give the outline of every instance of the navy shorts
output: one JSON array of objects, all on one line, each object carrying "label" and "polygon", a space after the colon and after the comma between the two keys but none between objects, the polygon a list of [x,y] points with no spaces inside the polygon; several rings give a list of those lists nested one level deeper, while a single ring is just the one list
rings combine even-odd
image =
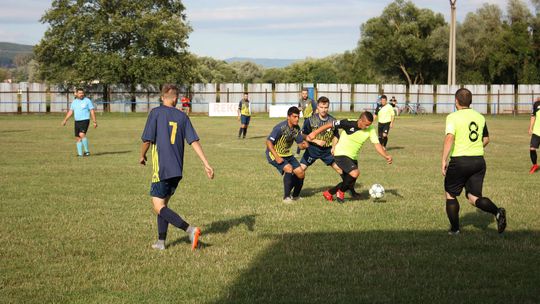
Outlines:
[{"label": "navy shorts", "polygon": [[536,135],[537,134],[532,134],[530,143],[530,147],[533,148],[538,149],[540,146],[540,136]]},{"label": "navy shorts", "polygon": [[74,127],[74,131],[75,137],[79,137],[79,133],[83,133],[86,134],[88,129],[90,120],[89,119],[87,120],[75,121]]},{"label": "navy shorts", "polygon": [[335,161],[339,168],[340,168],[344,171],[343,172],[348,174],[352,171],[356,169],[358,169],[358,164],[357,160],[354,160],[347,156],[335,156]]},{"label": "navy shorts", "polygon": [[331,147],[323,148],[316,147],[312,146],[309,146],[304,153],[302,158],[300,162],[305,165],[309,166],[311,165],[318,159],[322,160],[326,165],[332,165],[335,161],[333,156],[331,153]]},{"label": "navy shorts", "polygon": [[486,164],[483,156],[463,156],[459,157],[452,157],[449,163],[444,182],[445,191],[454,197],[459,196],[465,187],[466,192],[478,197],[482,197],[483,182],[486,171]]},{"label": "navy shorts", "polygon": [[245,125],[249,125],[251,116],[241,115],[240,119],[241,123],[241,124]]},{"label": "navy shorts", "polygon": [[293,170],[299,167],[300,167],[300,163],[298,161],[294,156],[282,157],[283,161],[280,165],[274,160],[272,160],[268,154],[270,153],[268,151],[266,156],[268,161],[268,162],[278,170],[281,175],[285,174],[284,173],[284,167],[289,164],[293,167]]},{"label": "navy shorts", "polygon": [[152,183],[151,186],[150,194],[152,197],[156,197],[164,199],[173,195],[182,177],[175,177],[168,179],[162,180],[158,182]]}]

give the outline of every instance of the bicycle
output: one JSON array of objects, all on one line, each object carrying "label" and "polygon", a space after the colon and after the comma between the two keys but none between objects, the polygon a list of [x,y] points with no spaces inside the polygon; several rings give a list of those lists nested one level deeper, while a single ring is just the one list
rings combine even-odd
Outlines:
[{"label": "bicycle", "polygon": [[406,105],[402,107],[400,112],[404,114],[416,114],[414,115],[421,114],[426,114],[427,112],[425,108],[418,103],[414,104],[407,103]]}]

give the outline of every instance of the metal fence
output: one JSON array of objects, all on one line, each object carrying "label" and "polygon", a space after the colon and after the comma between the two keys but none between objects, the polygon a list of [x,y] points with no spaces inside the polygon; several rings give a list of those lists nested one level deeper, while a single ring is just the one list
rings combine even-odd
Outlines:
[{"label": "metal fence", "polygon": [[[315,97],[327,96],[331,100],[330,112],[356,112],[374,109],[380,95],[385,94],[389,99],[393,96],[397,99],[399,108],[409,105],[421,108],[423,113],[437,113],[442,114],[454,111],[454,92],[461,87],[467,87],[473,94],[473,108],[484,114],[517,114],[530,112],[533,100],[540,96],[540,84],[530,85],[418,85],[386,84],[296,84],[292,83],[258,84],[226,83],[222,84],[195,84],[182,87],[181,95],[189,97],[192,103],[192,113],[207,113],[210,103],[238,103],[245,92],[249,93],[253,113],[267,113],[270,105],[297,104],[302,87],[314,87]],[[0,83],[0,113],[51,113],[66,112],[74,96],[73,91],[40,83]],[[138,86],[133,99],[129,90],[121,86],[112,86],[105,90],[98,85],[87,89],[86,95],[92,100],[98,112],[147,112],[160,104],[160,94],[158,88],[145,88]]]}]

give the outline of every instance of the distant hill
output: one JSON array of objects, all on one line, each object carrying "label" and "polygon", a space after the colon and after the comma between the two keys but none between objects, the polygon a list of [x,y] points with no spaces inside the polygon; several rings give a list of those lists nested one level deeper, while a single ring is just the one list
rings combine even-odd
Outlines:
[{"label": "distant hill", "polygon": [[224,60],[229,63],[234,62],[243,62],[248,61],[262,66],[266,68],[282,68],[287,66],[297,61],[300,61],[297,59],[282,59],[260,58],[256,58],[236,57],[232,57],[234,58],[229,58]]},{"label": "distant hill", "polygon": [[31,54],[33,51],[33,45],[27,45],[19,44],[4,42],[0,42],[0,67],[14,67],[14,59],[16,55],[21,54]]}]

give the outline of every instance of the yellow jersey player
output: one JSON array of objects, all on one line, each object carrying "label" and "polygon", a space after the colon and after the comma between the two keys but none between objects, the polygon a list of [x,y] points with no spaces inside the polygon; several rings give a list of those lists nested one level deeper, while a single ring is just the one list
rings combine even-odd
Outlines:
[{"label": "yellow jersey player", "polygon": [[244,93],[243,99],[239,102],[238,111],[238,120],[240,120],[241,124],[238,135],[239,140],[241,138],[239,137],[245,138],[246,136],[248,127],[250,122],[251,114],[250,102],[248,98],[248,93]]},{"label": "yellow jersey player", "polygon": [[394,109],[390,103],[388,103],[386,95],[381,95],[381,104],[376,108],[375,113],[375,117],[378,121],[378,135],[380,143],[386,148],[388,140],[388,135],[391,128],[393,128],[395,116],[395,112]]},{"label": "yellow jersey player", "polygon": [[484,148],[489,142],[489,135],[484,116],[476,111],[470,108],[472,101],[472,94],[468,89],[462,88],[455,93],[457,111],[448,115],[446,121],[446,134],[444,142],[442,157],[442,173],[445,178],[444,183],[446,198],[446,212],[451,225],[449,234],[454,235],[459,234],[459,211],[460,207],[457,198],[465,187],[467,198],[472,205],[495,216],[499,233],[505,232],[506,224],[505,208],[499,208],[488,198],[483,196],[482,190],[484,177],[486,172],[486,164],[484,158]]},{"label": "yellow jersey player", "polygon": [[540,96],[535,101],[533,107],[532,113],[530,121],[529,131],[529,135],[531,135],[530,146],[530,155],[532,166],[529,173],[532,174],[537,171],[539,167],[537,163],[537,154],[536,150],[540,147],[540,120],[537,119],[537,114],[540,113]]}]

